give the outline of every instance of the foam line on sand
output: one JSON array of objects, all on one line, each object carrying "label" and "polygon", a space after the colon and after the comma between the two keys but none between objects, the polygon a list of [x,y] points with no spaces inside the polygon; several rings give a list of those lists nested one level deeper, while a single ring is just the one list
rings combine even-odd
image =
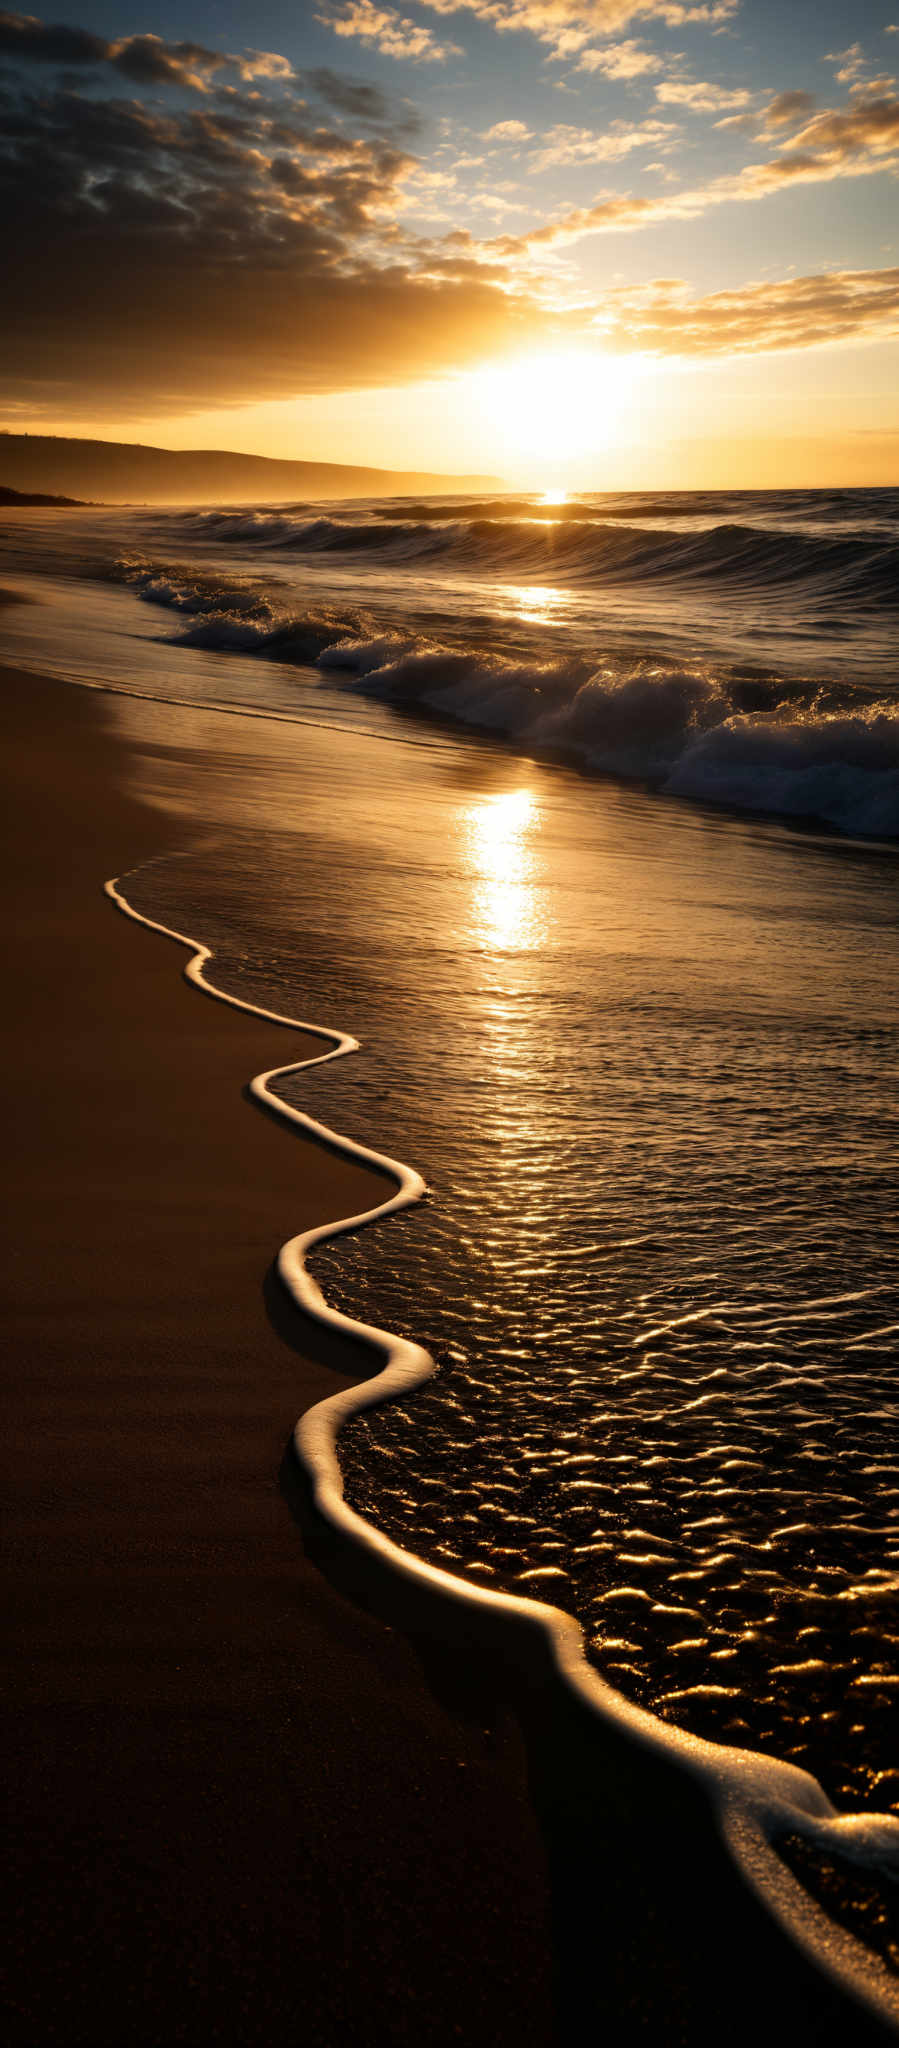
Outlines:
[{"label": "foam line on sand", "polygon": [[306,1230],[284,1243],[276,1261],[281,1280],[299,1309],[321,1325],[351,1338],[382,1364],[372,1376],[317,1403],[295,1424],[294,1443],[298,1459],[308,1476],[316,1509],[331,1527],[406,1583],[489,1622],[515,1617],[521,1644],[548,1659],[559,1680],[605,1725],[614,1727],[656,1759],[688,1774],[704,1791],[732,1857],[747,1883],[806,1957],[879,2019],[899,2025],[899,1987],[883,1962],[815,1905],[772,1846],[780,1835],[801,1834],[816,1849],[876,1871],[899,1872],[899,1821],[882,1814],[840,1815],[812,1775],[785,1761],[708,1742],[663,1722],[615,1692],[587,1659],[582,1626],[564,1611],[524,1597],[469,1584],[401,1549],[351,1508],[345,1499],[336,1441],[346,1419],[393,1396],[408,1395],[433,1375],[436,1366],[426,1348],[393,1333],[362,1322],[330,1306],[306,1265],[313,1249],[416,1203],[427,1190],[421,1175],[407,1165],[338,1133],[284,1101],[274,1084],[300,1071],[358,1052],[360,1043],[348,1034],[265,1009],[221,990],[206,975],[212,949],[134,910],[117,880],[109,880],[104,890],[123,915],[190,950],[184,977],[205,994],[236,1009],[323,1040],[325,1051],[257,1075],[248,1086],[257,1103],[302,1133],[394,1182],[393,1193],[364,1212]]}]

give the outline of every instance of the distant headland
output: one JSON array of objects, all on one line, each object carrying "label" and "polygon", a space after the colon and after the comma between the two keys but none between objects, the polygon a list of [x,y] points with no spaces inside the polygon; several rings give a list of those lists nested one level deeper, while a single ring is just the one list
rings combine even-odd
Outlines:
[{"label": "distant headland", "polygon": [[6,504],[14,502],[11,493],[45,500],[64,492],[76,501],[187,503],[244,503],[256,499],[272,502],[314,498],[473,492],[503,488],[499,477],[396,471],[323,462],[282,460],[219,450],[173,450],[137,444],[14,433],[0,433],[0,472]]},{"label": "distant headland", "polygon": [[77,498],[33,491],[20,491],[0,484],[0,507],[30,507],[37,506],[69,508],[84,505],[87,501]]}]

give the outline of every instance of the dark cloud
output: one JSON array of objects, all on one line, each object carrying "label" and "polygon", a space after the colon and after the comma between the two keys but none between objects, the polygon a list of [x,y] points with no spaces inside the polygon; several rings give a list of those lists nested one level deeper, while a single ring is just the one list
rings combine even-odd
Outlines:
[{"label": "dark cloud", "polygon": [[367,124],[382,124],[391,119],[394,113],[394,103],[380,88],[370,83],[349,81],[328,67],[321,67],[304,74],[304,78],[318,95],[341,112]]},{"label": "dark cloud", "polygon": [[224,54],[187,41],[169,45],[154,34],[136,35],[111,42],[75,26],[46,24],[35,17],[18,15],[2,9],[0,13],[0,53],[22,61],[54,63],[70,67],[109,64],[136,83],[194,84],[232,61]]},{"label": "dark cloud", "polygon": [[76,66],[94,64],[105,60],[109,46],[104,40],[80,28],[45,24],[37,18],[0,10],[0,54],[26,61],[44,62]]},{"label": "dark cloud", "polygon": [[[588,235],[631,232],[657,223],[691,220],[724,203],[753,202],[794,183],[860,176],[897,165],[899,105],[889,92],[860,92],[842,109],[816,112],[803,93],[781,94],[763,116],[780,153],[690,189],[607,195],[519,233],[478,240],[465,228],[430,242],[412,233],[402,193],[428,187],[380,88],[322,69],[298,77],[276,53],[246,51],[238,56],[145,34],[107,42],[84,31],[2,12],[0,51],[14,66],[0,86],[0,249],[5,289],[0,358],[9,404],[107,418],[392,383],[456,369],[508,348],[589,330],[616,345],[685,354],[790,347],[884,331],[895,321],[896,273],[848,272],[694,300],[672,280],[565,314],[543,311],[530,294],[555,251]],[[55,64],[52,82],[23,64]]]},{"label": "dark cloud", "polygon": [[144,34],[130,37],[108,47],[105,53],[108,62],[125,77],[138,84],[172,84],[196,88],[198,84],[204,85],[210,76],[225,67],[230,61],[226,55],[189,42],[167,44],[155,34]]},{"label": "dark cloud", "polygon": [[136,34],[110,41],[74,26],[45,24],[37,18],[0,10],[0,54],[25,62],[51,63],[74,67],[107,64],[136,84],[177,86],[193,91],[205,92],[216,75],[227,68],[236,68],[243,78],[288,78],[293,75],[288,61],[275,53],[250,51],[235,56],[189,41],[168,42],[153,33]]},{"label": "dark cloud", "polygon": [[408,100],[395,98],[370,82],[348,79],[328,67],[319,67],[300,74],[301,85],[337,112],[363,128],[389,126],[393,134],[409,143],[422,132],[422,117]]},{"label": "dark cloud", "polygon": [[[397,235],[399,188],[416,163],[383,134],[354,135],[314,122],[293,99],[252,98],[170,107],[149,99],[88,95],[59,88],[7,94],[0,151],[0,237],[8,314],[0,329],[0,363],[10,401],[98,412],[160,411],[388,382],[449,370],[539,329],[538,316],[526,302],[497,291],[475,265],[467,277],[424,274],[417,246]],[[195,62],[194,46],[183,45],[177,61]]]},{"label": "dark cloud", "polygon": [[[277,87],[302,106],[301,87],[362,128],[388,126],[407,140],[420,131],[420,117],[407,102],[396,100],[369,81],[348,79],[326,65],[297,76],[286,58],[276,53],[249,49],[239,53],[226,53],[186,39],[171,43],[150,32],[108,40],[78,27],[46,24],[37,18],[0,9],[0,58],[65,66],[72,75],[59,81],[72,87],[77,84],[76,67],[108,66],[138,86],[168,86],[236,101],[244,100],[255,112],[260,110],[259,81]],[[239,75],[240,85],[229,81],[228,73]],[[246,83],[254,87],[251,95],[241,90]]]}]

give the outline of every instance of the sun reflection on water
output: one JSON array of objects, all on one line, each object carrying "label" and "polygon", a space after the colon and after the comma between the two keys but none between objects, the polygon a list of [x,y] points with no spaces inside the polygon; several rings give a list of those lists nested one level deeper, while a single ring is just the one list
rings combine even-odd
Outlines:
[{"label": "sun reflection on water", "polygon": [[535,884],[534,835],[539,826],[539,809],[530,791],[521,789],[482,798],[464,808],[460,818],[466,861],[473,880],[472,905],[476,943],[490,949],[530,950],[539,944],[543,935],[542,905]]},{"label": "sun reflection on water", "polygon": [[572,595],[561,588],[531,583],[533,584],[512,584],[497,586],[496,594],[498,602],[517,620],[547,625],[555,622],[558,617],[572,606]]}]

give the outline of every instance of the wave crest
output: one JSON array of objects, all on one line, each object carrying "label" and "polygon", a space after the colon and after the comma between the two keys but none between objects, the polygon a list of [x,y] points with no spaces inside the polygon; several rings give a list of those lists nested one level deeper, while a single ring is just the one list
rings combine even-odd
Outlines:
[{"label": "wave crest", "polygon": [[146,600],[180,615],[180,645],[247,653],[309,666],[368,696],[427,711],[533,749],[556,753],[591,770],[639,780],[673,795],[737,809],[816,819],[852,834],[899,839],[899,709],[894,703],[860,701],[860,694],[773,675],[732,670],[721,664],[671,665],[643,658],[598,665],[584,653],[546,658],[497,651],[460,631],[458,645],[378,626],[368,614],[320,606],[298,613],[283,611],[253,584],[132,561],[120,564],[116,574]]},{"label": "wave crest", "polygon": [[[697,529],[628,524],[580,504],[550,514],[545,508],[498,502],[484,506],[399,508],[386,518],[381,510],[350,518],[285,511],[211,512],[189,515],[189,530],[196,539],[313,556],[325,554],[363,556],[378,564],[415,565],[428,558],[475,574],[492,572],[585,581],[646,582],[695,586],[724,584],[765,599],[784,588],[793,596],[803,591],[830,610],[851,600],[856,607],[899,610],[899,549],[887,529],[872,525],[849,532],[775,529],[732,520]],[[640,508],[643,520],[653,512]]]}]

